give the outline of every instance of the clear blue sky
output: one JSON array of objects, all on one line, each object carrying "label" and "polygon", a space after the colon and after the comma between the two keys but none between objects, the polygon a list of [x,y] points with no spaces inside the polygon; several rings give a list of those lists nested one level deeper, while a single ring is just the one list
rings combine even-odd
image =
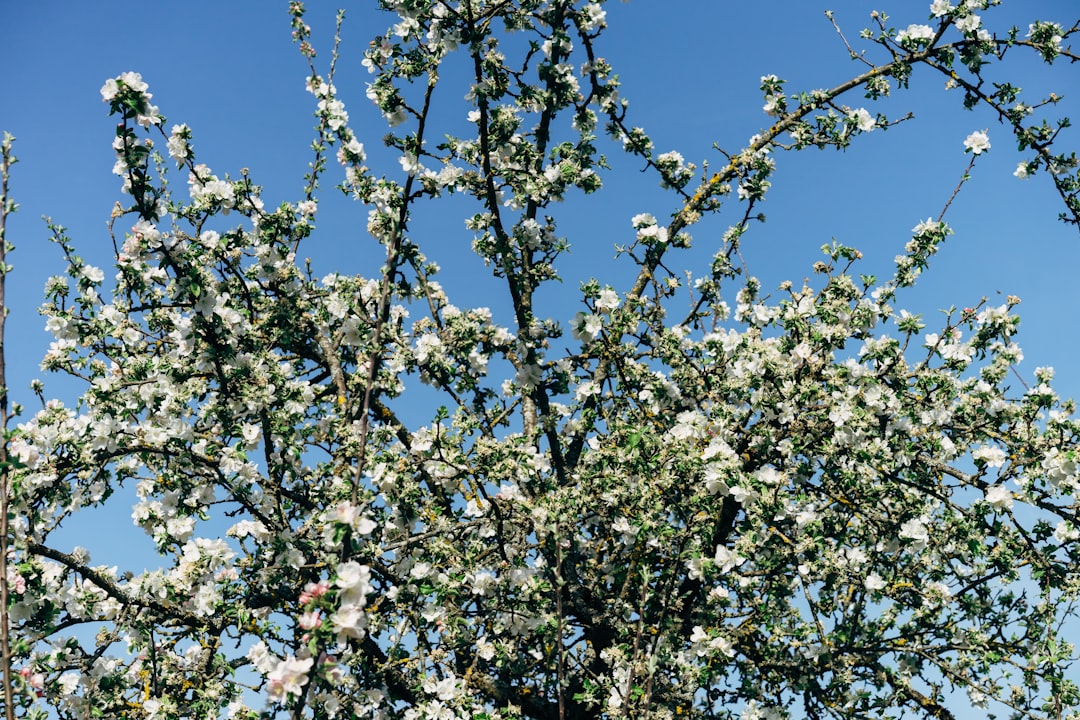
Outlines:
[{"label": "clear blue sky", "polygon": [[[50,340],[36,311],[46,276],[63,272],[61,253],[48,242],[42,214],[66,226],[84,258],[109,268],[112,250],[105,227],[121,183],[112,173],[114,124],[98,92],[105,79],[130,70],[141,72],[169,124],[185,122],[193,129],[196,156],[221,176],[249,168],[268,205],[300,199],[312,135],[314,100],[303,90],[308,68],[290,41],[287,1],[235,0],[136,3],[0,0],[4,21],[0,128],[17,136],[13,192],[22,209],[11,219],[7,237],[17,245],[9,280],[8,378],[14,398],[33,406],[27,387]],[[864,272],[887,274],[916,222],[938,214],[967,164],[962,141],[973,130],[989,129],[992,147],[946,218],[956,231],[917,288],[897,304],[925,314],[933,331],[935,309],[977,304],[983,294],[999,305],[1007,293],[1021,296],[1023,375],[1044,364],[1057,367],[1059,392],[1080,398],[1080,318],[1075,297],[1080,256],[1080,232],[1057,221],[1058,201],[1046,177],[1021,182],[1011,175],[1020,157],[1008,131],[987,111],[963,112],[960,95],[946,93],[941,78],[916,72],[912,92],[901,92],[870,111],[917,112],[915,121],[861,138],[845,153],[811,151],[778,157],[779,170],[765,205],[768,223],[754,227],[744,243],[746,260],[770,290],[785,278],[799,283],[832,237],[865,251]],[[733,153],[770,120],[761,112],[759,77],[770,72],[788,80],[791,91],[833,86],[859,72],[822,12],[830,6],[851,39],[866,25],[871,4],[849,0],[775,0],[766,4],[702,0],[635,0],[607,5],[609,29],[598,50],[621,73],[633,123],[649,130],[659,150],[679,150],[689,161],[722,164],[713,142]],[[630,242],[630,217],[643,211],[665,218],[676,206],[631,164],[621,162],[594,203],[572,201],[559,226],[573,247],[564,269],[566,298],[554,300],[552,315],[568,321],[579,279],[613,270],[614,244]],[[312,257],[316,271],[376,272],[383,255],[363,233],[366,210],[337,200],[329,174],[317,232],[300,253]],[[467,253],[470,239],[459,215],[418,219],[414,236],[445,269],[442,279],[458,305],[500,305],[487,271]],[[360,138],[374,151],[386,128],[363,94],[367,73],[359,64],[369,38],[391,23],[371,2],[349,3],[338,86]],[[1012,81],[1035,94],[1051,90],[1067,96],[1057,112],[1080,120],[1077,69],[1018,61]],[[1079,14],[1075,0],[1007,0],[1004,8],[985,13],[986,23],[994,29],[1039,18],[1071,24]],[[308,3],[321,68],[326,68],[336,2]],[[927,20],[929,0],[884,0],[872,6],[892,6],[896,28]],[[737,218],[733,211],[694,233],[703,246]],[[453,87],[437,98],[450,113],[460,110],[465,87]],[[375,153],[371,165],[391,176],[401,174],[394,158]],[[47,390],[71,400],[72,386],[45,377]],[[1068,131],[1061,146],[1080,149],[1080,132]],[[844,101],[856,107],[864,102],[857,93]]]}]

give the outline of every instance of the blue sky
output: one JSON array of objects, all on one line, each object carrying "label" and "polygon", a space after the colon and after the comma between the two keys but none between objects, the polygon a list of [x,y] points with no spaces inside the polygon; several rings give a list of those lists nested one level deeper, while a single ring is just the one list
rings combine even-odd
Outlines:
[{"label": "blue sky", "polygon": [[[113,250],[105,227],[121,183],[112,173],[114,125],[98,92],[105,79],[130,70],[140,72],[169,123],[188,123],[198,159],[220,176],[248,168],[269,206],[301,199],[312,136],[314,100],[304,89],[307,66],[290,40],[287,1],[247,0],[132,3],[3,0],[6,35],[0,53],[5,79],[0,104],[0,127],[17,137],[12,189],[21,211],[11,218],[7,237],[17,245],[9,278],[8,379],[14,399],[33,405],[28,385],[50,340],[36,311],[46,277],[63,272],[62,258],[40,218],[43,214],[66,226],[79,251],[90,262],[108,268]],[[917,71],[910,90],[870,108],[896,117],[912,109],[916,120],[862,137],[846,153],[812,151],[780,155],[773,188],[762,208],[769,221],[750,230],[743,254],[769,290],[786,278],[799,284],[831,238],[865,251],[864,272],[886,275],[915,223],[939,213],[968,163],[962,140],[974,130],[988,129],[992,145],[946,218],[956,231],[917,287],[897,304],[925,315],[933,331],[935,310],[1019,295],[1025,378],[1039,365],[1053,365],[1061,394],[1080,398],[1080,321],[1074,296],[1080,259],[1080,232],[1056,220],[1060,207],[1047,177],[1018,181],[1011,174],[1020,159],[1010,133],[987,111],[964,112],[959,94],[946,92],[941,78]],[[833,86],[859,72],[822,12],[831,5],[849,39],[867,24],[871,4],[849,0],[778,0],[765,4],[683,0],[635,0],[607,5],[609,30],[597,50],[620,72],[632,122],[650,131],[659,151],[678,150],[690,161],[723,165],[712,144],[734,153],[770,120],[761,112],[760,76],[775,72],[794,91]],[[642,211],[664,218],[678,206],[633,164],[619,159],[600,196],[570,199],[558,226],[571,243],[562,296],[550,292],[551,315],[565,322],[574,314],[577,282],[594,274],[618,287],[631,270],[613,262],[615,244],[631,242],[630,217]],[[445,269],[441,279],[458,305],[491,305],[498,315],[507,311],[488,270],[467,252],[471,240],[452,204],[416,221],[414,236]],[[377,171],[400,177],[395,158],[376,152],[386,127],[363,94],[368,75],[359,63],[368,40],[391,23],[371,2],[349,4],[337,86]],[[316,233],[302,249],[319,274],[334,271],[375,273],[382,254],[364,233],[365,209],[338,198],[328,173]],[[1046,66],[1016,56],[1007,77],[1030,92],[1029,103],[1050,89],[1066,97],[1049,118],[1070,114],[1080,122],[1076,68]],[[1014,0],[984,16],[994,30],[1043,18],[1071,25],[1078,13],[1074,0]],[[309,3],[320,69],[327,64],[336,2]],[[893,0],[892,27],[927,21],[929,1]],[[466,88],[458,86],[437,97],[443,117],[461,123]],[[705,249],[737,217],[735,209],[693,231]],[[46,392],[72,399],[73,386],[46,376]],[[1061,147],[1080,148],[1080,132],[1067,131]],[[857,107],[865,102],[856,93],[843,101]]]}]

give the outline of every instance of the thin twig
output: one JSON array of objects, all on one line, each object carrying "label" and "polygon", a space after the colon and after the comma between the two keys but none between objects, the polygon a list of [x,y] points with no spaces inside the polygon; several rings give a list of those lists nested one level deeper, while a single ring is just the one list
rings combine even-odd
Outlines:
[{"label": "thin twig", "polygon": [[937,221],[942,222],[947,211],[957,196],[962,187],[970,178],[970,173],[978,156],[973,154],[971,159],[961,178],[939,214]]},{"label": "thin twig", "polygon": [[16,207],[9,201],[8,184],[10,166],[17,160],[11,153],[12,136],[4,132],[2,144],[2,159],[0,163],[0,429],[3,433],[0,443],[0,659],[3,675],[4,712],[6,720],[15,720],[12,680],[12,663],[8,606],[9,589],[8,584],[8,518],[10,482],[10,466],[8,460],[7,428],[8,424],[8,399],[4,345],[4,330],[7,313],[5,292],[7,239],[6,234],[6,222],[9,212]]}]

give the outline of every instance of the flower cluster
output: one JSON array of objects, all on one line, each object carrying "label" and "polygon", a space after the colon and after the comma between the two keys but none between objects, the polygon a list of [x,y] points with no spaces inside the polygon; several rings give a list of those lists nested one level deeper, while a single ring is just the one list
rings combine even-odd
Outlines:
[{"label": "flower cluster", "polygon": [[100,90],[103,101],[110,104],[110,114],[121,114],[125,117],[133,117],[140,126],[147,127],[160,124],[163,120],[158,107],[151,104],[152,94],[147,92],[148,86],[139,73],[126,72],[117,77],[108,79]]}]

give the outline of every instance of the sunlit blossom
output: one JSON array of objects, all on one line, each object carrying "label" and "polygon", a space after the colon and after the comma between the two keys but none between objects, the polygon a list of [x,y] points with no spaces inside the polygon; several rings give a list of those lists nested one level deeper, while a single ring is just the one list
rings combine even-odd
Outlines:
[{"label": "sunlit blossom", "polygon": [[990,149],[991,145],[986,131],[976,131],[967,136],[964,142],[965,149],[973,154],[978,155]]}]

